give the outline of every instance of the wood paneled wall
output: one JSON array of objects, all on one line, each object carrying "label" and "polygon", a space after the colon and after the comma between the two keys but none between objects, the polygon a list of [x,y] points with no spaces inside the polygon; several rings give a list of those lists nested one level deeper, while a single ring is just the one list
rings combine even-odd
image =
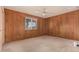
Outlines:
[{"label": "wood paneled wall", "polygon": [[75,11],[74,11],[60,15],[47,18],[48,20],[48,28],[49,26],[48,30],[48,34],[52,36],[54,36],[66,38],[75,40],[79,40],[79,10]]},{"label": "wood paneled wall", "polygon": [[[46,27],[45,24],[45,20],[42,18],[34,16],[27,14],[15,11],[7,9],[5,9],[5,28],[6,26],[5,31],[6,32],[5,35],[6,39],[5,42],[10,42],[11,41],[24,39],[32,37],[40,36],[45,34],[46,33],[45,30],[46,30],[45,27]],[[24,27],[24,23],[25,17],[26,17],[29,16],[37,19],[38,26],[37,30],[25,30]]]},{"label": "wood paneled wall", "polygon": [[[7,9],[5,9],[5,28],[6,26],[5,31],[6,32],[5,35],[6,39],[5,42],[8,42],[18,40],[29,38],[43,35],[48,35],[60,37],[71,39],[75,40],[79,40],[79,10],[70,12],[56,16],[53,16],[45,19],[35,16],[34,16],[27,14],[11,10]],[[26,30],[24,28],[24,23],[25,17],[29,17],[28,16],[35,18],[37,18],[38,28],[37,30],[30,30],[32,31]]]}]

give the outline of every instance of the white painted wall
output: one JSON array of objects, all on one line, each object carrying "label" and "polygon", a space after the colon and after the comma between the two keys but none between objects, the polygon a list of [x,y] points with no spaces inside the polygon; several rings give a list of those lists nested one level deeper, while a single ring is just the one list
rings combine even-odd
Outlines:
[{"label": "white painted wall", "polygon": [[1,51],[4,40],[4,11],[3,7],[0,6],[0,51]]}]

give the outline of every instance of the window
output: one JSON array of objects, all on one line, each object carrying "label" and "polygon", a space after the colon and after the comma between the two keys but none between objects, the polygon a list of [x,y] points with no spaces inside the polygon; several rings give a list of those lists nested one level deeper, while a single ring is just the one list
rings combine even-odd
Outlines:
[{"label": "window", "polygon": [[37,20],[29,17],[28,17],[26,18],[25,19],[25,30],[33,30],[37,29]]}]

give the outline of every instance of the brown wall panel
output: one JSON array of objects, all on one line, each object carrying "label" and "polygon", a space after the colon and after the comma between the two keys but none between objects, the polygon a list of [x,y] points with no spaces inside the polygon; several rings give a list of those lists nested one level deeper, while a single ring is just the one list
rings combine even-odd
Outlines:
[{"label": "brown wall panel", "polygon": [[[34,16],[27,14],[15,11],[7,9],[5,9],[5,21],[6,25],[5,23],[6,31],[5,29],[6,33],[6,36],[5,34],[6,39],[5,42],[10,42],[11,41],[24,39],[32,37],[40,36],[45,34],[45,20],[42,18]],[[37,23],[38,25],[37,24],[38,28],[35,30],[25,30],[24,27],[24,23],[25,17],[26,17],[29,16],[33,18],[36,18],[37,19]]]},{"label": "brown wall panel", "polygon": [[48,25],[49,29],[48,34],[54,36],[56,36],[66,38],[75,40],[79,40],[79,10],[75,11],[67,13],[61,15],[50,17],[47,19],[49,20],[48,23],[49,27]]}]

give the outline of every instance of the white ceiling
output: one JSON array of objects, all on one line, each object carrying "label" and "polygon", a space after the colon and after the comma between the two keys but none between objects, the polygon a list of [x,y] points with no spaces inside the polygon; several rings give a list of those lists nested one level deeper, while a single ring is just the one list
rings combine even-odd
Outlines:
[{"label": "white ceiling", "polygon": [[[4,8],[15,10],[21,12],[26,13],[37,16],[45,18],[58,15],[61,14],[72,11],[79,9],[77,6],[7,6]],[[44,7],[46,10],[46,16],[44,16],[42,15]]]}]

